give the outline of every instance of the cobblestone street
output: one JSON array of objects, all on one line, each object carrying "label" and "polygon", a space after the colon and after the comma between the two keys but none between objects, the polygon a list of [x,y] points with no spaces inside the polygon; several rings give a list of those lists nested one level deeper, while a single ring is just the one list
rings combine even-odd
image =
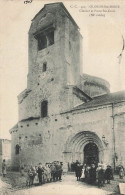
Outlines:
[{"label": "cobblestone street", "polygon": [[25,185],[25,177],[22,177],[18,174],[20,173],[11,173],[13,172],[9,173],[8,174],[7,178],[0,178],[0,187],[1,185],[0,194],[3,195],[19,195],[34,195],[38,194],[52,195],[66,195],[70,194],[79,195],[104,195],[111,194],[115,195],[119,194],[118,191],[118,187],[117,187],[119,182],[124,182],[123,180],[119,180],[117,175],[116,177],[115,175],[115,179],[111,181],[111,184],[105,184],[105,186],[104,187],[100,189],[96,186],[92,186],[80,181],[76,181],[76,176],[75,178],[74,174],[63,175],[62,180],[61,182],[57,181],[58,182],[47,183],[42,186],[34,186],[30,188],[26,188]]}]

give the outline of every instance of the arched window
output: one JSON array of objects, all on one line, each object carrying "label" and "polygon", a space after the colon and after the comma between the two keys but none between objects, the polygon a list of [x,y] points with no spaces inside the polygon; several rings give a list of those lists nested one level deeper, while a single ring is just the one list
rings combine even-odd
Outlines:
[{"label": "arched window", "polygon": [[43,118],[47,116],[48,114],[48,101],[46,100],[44,101],[42,101],[41,106],[41,117]]},{"label": "arched window", "polygon": [[15,154],[19,154],[20,150],[20,146],[17,144],[15,148]]}]

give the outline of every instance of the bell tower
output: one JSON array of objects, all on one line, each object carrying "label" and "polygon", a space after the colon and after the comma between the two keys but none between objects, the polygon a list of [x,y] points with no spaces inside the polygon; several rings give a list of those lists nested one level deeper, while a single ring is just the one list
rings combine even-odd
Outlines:
[{"label": "bell tower", "polygon": [[[27,89],[18,96],[19,108],[19,119],[21,120],[25,118],[36,117],[42,117],[41,107],[43,102],[46,103],[47,109],[47,115],[50,116],[68,110],[72,108],[77,104],[82,101],[77,95],[77,91],[73,92],[74,86],[78,86],[80,82],[80,75],[81,55],[81,36],[77,25],[67,10],[62,3],[54,3],[50,4],[47,4],[37,13],[33,19],[29,30],[28,53],[28,66],[27,85]],[[80,90],[78,93],[81,94]],[[76,95],[72,94],[75,93]]]},{"label": "bell tower", "polygon": [[80,43],[82,38],[79,32],[79,28],[62,3],[54,3],[50,4],[46,4],[43,9],[39,11],[33,19],[29,32],[29,61],[28,80],[28,84],[27,82],[28,89],[32,89],[37,87],[38,85],[42,86],[49,81],[54,81],[54,83],[62,86],[71,85],[75,85],[79,84],[80,80],[80,69],[81,59],[80,55],[81,45]]}]

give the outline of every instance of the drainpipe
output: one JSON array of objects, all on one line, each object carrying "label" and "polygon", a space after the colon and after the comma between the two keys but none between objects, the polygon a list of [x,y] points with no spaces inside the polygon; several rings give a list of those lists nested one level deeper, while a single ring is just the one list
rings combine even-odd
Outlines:
[{"label": "drainpipe", "polygon": [[112,126],[113,136],[113,141],[114,145],[113,143],[114,148],[113,146],[114,154],[113,160],[114,166],[114,172],[116,167],[115,158],[116,154],[115,141],[115,135],[114,122],[115,118],[114,113],[114,104],[112,102],[112,116],[113,122]]}]

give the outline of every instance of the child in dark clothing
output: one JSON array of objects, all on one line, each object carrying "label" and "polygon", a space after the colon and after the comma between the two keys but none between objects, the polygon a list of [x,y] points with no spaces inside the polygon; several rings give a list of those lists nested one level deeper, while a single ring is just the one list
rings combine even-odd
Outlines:
[{"label": "child in dark clothing", "polygon": [[105,180],[107,180],[107,184],[110,184],[110,180],[112,179],[113,175],[112,171],[111,166],[108,165],[106,170],[105,173]]},{"label": "child in dark clothing", "polygon": [[44,169],[43,171],[42,163],[39,163],[39,166],[37,172],[38,174],[39,184],[42,184],[43,182],[43,175]]},{"label": "child in dark clothing", "polygon": [[105,177],[103,176],[105,176],[105,172],[102,165],[99,167],[98,174],[98,187],[102,187],[104,185],[105,181]]}]

